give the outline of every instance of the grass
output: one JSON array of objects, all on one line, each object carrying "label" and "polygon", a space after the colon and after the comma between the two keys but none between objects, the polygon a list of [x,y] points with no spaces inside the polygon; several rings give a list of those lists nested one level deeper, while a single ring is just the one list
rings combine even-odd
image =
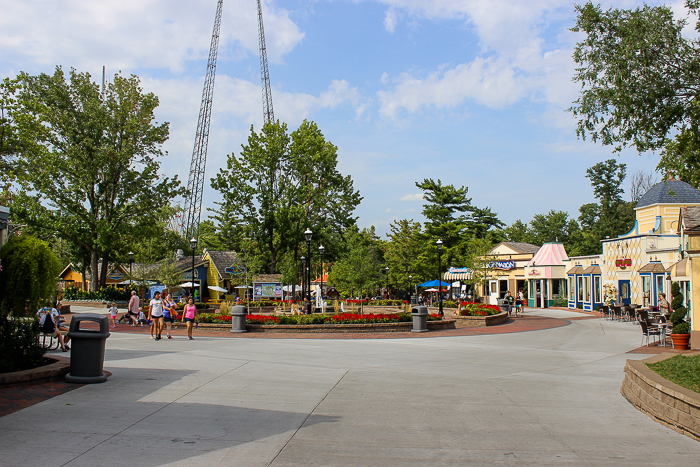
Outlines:
[{"label": "grass", "polygon": [[700,393],[700,355],[685,357],[687,356],[677,355],[673,357],[657,363],[647,364],[648,367],[664,378],[689,390]]}]

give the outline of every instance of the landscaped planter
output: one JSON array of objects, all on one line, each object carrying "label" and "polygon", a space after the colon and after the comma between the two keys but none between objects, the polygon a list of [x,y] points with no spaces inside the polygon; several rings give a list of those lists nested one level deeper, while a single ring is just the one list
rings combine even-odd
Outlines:
[{"label": "landscaped planter", "polygon": [[[399,322],[397,323],[379,323],[357,324],[319,324],[297,325],[286,325],[274,324],[270,325],[250,324],[246,324],[247,332],[298,333],[361,333],[384,332],[410,332],[412,328],[412,322]],[[451,320],[427,321],[428,330],[442,330],[455,328],[455,321]],[[198,328],[206,329],[227,330],[231,330],[231,324],[207,323],[199,323]],[[179,322],[175,322],[172,327],[179,328],[184,328],[186,324]]]},{"label": "landscaped planter", "polygon": [[670,336],[673,342],[674,348],[680,350],[687,350],[689,345],[690,336],[689,332],[685,334],[671,334]]},{"label": "landscaped planter", "polygon": [[452,318],[455,320],[457,328],[474,327],[480,327],[500,325],[506,323],[508,319],[508,312],[503,312],[494,315],[486,316],[460,316],[456,315]]},{"label": "landscaped planter", "polygon": [[70,361],[68,357],[55,355],[46,358],[53,361],[51,363],[31,369],[13,372],[4,373],[0,374],[0,388],[33,384],[62,380],[70,370]]}]

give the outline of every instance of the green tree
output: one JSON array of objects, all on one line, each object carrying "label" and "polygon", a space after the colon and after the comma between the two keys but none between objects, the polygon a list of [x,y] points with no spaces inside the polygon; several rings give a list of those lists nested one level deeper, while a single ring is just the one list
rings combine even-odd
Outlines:
[{"label": "green tree", "polygon": [[126,78],[118,75],[107,85],[103,100],[99,85],[91,81],[90,75],[71,70],[68,82],[62,69],[58,66],[53,76],[45,75],[31,76],[23,73],[19,76],[22,86],[17,96],[17,107],[12,113],[22,144],[18,155],[17,172],[22,190],[13,198],[12,211],[16,220],[58,236],[89,251],[92,275],[91,286],[95,290],[106,281],[107,267],[102,268],[101,278],[97,275],[99,258],[106,266],[117,249],[124,248],[123,239],[147,230],[158,221],[158,211],[174,197],[184,193],[177,178],[170,179],[158,173],[159,165],[156,158],[162,155],[161,146],[168,138],[168,123],[154,124],[154,112],[159,100],[153,93],[143,93],[137,76]]},{"label": "green tree", "polygon": [[441,180],[425,179],[421,182],[416,182],[416,186],[423,191],[425,202],[422,213],[426,217],[425,228],[425,235],[433,241],[441,238],[446,251],[455,246],[460,242],[466,228],[467,218],[466,213],[472,210],[471,199],[467,197],[468,188],[463,186],[457,189],[452,185],[442,185]]},{"label": "green tree", "polygon": [[[223,233],[249,237],[255,241],[270,273],[276,273],[282,256],[291,251],[294,264],[299,260],[304,243],[303,231],[310,227],[314,233],[314,243],[330,242],[355,223],[354,210],[362,198],[354,188],[350,176],[343,176],[337,169],[337,148],[326,140],[315,123],[304,121],[300,127],[289,135],[285,123],[266,123],[259,134],[252,127],[247,146],[243,146],[239,157],[229,156],[226,170],[222,169],[212,181],[212,186],[224,196],[214,216]],[[332,231],[337,235],[328,235],[326,231]]]},{"label": "green tree", "polygon": [[[700,91],[700,83],[697,78],[700,61],[700,40],[684,38],[682,32],[687,20],[675,20],[671,8],[666,6],[651,7],[646,5],[633,10],[613,9],[603,11],[601,7],[588,2],[576,8],[578,15],[576,24],[572,31],[585,33],[585,39],[576,45],[573,57],[578,66],[573,79],[581,84],[580,96],[569,109],[578,120],[577,133],[583,140],[588,136],[604,145],[611,145],[618,151],[631,145],[639,152],[664,149],[658,168],[664,172],[676,172],[684,180],[695,185],[700,181],[698,149],[700,145],[699,109],[696,97]],[[700,4],[699,0],[687,0],[686,5],[690,13],[697,14]],[[700,31],[700,21],[695,27]]]},{"label": "green tree", "polygon": [[25,235],[20,237],[12,236],[0,250],[0,312],[0,373],[30,368],[37,365],[45,350],[39,343],[38,336],[39,332],[38,321],[34,318],[40,303],[51,302],[56,293],[57,276],[60,271],[60,263],[46,242]]},{"label": "green tree", "polygon": [[364,229],[360,231],[355,227],[348,230],[347,235],[347,252],[340,260],[336,261],[329,273],[329,283],[333,284],[342,295],[347,296],[354,294],[361,296],[377,289],[382,283],[383,276],[380,272],[382,268],[381,249],[377,243],[377,238],[372,229]]},{"label": "green tree", "polygon": [[504,232],[508,241],[515,242],[519,242],[532,243],[531,236],[527,224],[518,219],[512,224],[504,229]]},{"label": "green tree", "polygon": [[539,245],[549,242],[558,241],[567,244],[572,233],[580,228],[574,219],[569,219],[568,213],[563,211],[550,210],[547,214],[538,214],[534,216],[530,223],[530,228],[532,243]]},{"label": "green tree", "polygon": [[389,282],[392,287],[402,290],[408,290],[410,286],[429,279],[432,275],[428,274],[428,258],[426,254],[425,239],[420,223],[409,220],[399,220],[390,224],[390,231],[386,236],[390,239],[386,244],[385,258],[386,264],[389,268]]}]

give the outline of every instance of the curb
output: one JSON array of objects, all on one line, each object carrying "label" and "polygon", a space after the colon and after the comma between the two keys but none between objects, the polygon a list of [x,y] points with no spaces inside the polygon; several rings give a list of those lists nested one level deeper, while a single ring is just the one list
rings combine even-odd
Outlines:
[{"label": "curb", "polygon": [[70,371],[70,361],[69,357],[56,355],[49,357],[44,357],[55,361],[54,363],[26,370],[0,374],[0,388],[27,385],[62,380],[66,374]]},{"label": "curb", "polygon": [[[412,322],[401,322],[397,323],[379,323],[357,324],[320,324],[298,325],[284,325],[276,324],[272,325],[246,324],[246,330],[250,332],[275,333],[362,333],[385,332],[410,332],[412,328]],[[428,330],[440,330],[455,329],[455,320],[443,320],[439,321],[427,321]],[[231,330],[232,324],[212,323],[199,323],[198,329],[222,330],[221,331]],[[173,329],[186,328],[185,323],[173,323]]]}]

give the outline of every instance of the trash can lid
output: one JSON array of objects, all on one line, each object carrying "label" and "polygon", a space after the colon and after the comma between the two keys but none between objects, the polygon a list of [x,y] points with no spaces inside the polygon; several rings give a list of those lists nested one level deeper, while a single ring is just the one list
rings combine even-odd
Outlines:
[{"label": "trash can lid", "polygon": [[[76,315],[72,317],[69,328],[69,332],[75,332],[80,331],[80,323],[84,321],[95,322],[99,324],[99,332],[105,334],[109,334],[109,321],[107,316],[95,313],[82,313]],[[86,332],[97,332],[92,330]]]},{"label": "trash can lid", "polygon": [[412,309],[411,314],[422,315],[426,315],[428,314],[428,310],[426,306],[413,306]]}]

